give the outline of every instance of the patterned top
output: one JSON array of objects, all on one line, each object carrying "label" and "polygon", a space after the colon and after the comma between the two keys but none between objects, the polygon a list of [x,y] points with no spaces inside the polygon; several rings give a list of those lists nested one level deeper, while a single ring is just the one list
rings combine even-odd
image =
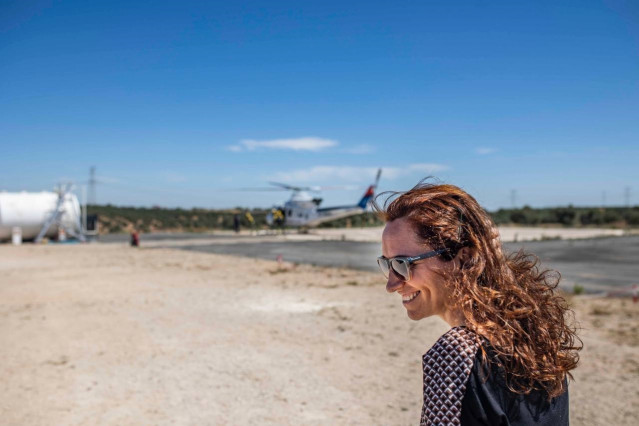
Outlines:
[{"label": "patterned top", "polygon": [[[424,402],[422,410],[420,425],[504,426],[569,426],[569,400],[568,391],[550,400],[544,391],[534,390],[526,394],[517,394],[510,390],[506,382],[505,373],[497,361],[495,353],[487,341],[465,327],[455,327],[439,338],[435,344],[423,357],[424,389]],[[479,348],[480,344],[485,348],[487,359]],[[481,367],[488,362],[489,372]]]},{"label": "patterned top", "polygon": [[466,389],[466,385],[474,363],[476,353],[479,347],[479,340],[477,335],[464,327],[454,327],[438,339],[434,346],[423,356],[423,369],[424,379],[423,383],[424,397],[420,425],[461,425],[462,402]]}]

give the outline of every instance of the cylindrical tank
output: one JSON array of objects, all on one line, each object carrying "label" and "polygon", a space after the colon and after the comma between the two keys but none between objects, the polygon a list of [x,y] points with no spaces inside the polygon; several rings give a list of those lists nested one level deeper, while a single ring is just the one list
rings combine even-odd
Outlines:
[{"label": "cylindrical tank", "polygon": [[[53,192],[40,192],[36,193],[26,192],[13,193],[9,192],[0,192],[0,241],[11,240],[13,227],[20,227],[22,231],[22,238],[26,240],[33,239],[37,236],[46,221],[55,210],[58,199],[58,194]],[[64,226],[77,232],[81,232],[79,228],[81,211],[77,197],[73,194],[68,193],[65,197],[63,206],[64,212],[60,219]],[[58,227],[54,224],[48,230],[46,236],[51,238],[58,235]]]}]

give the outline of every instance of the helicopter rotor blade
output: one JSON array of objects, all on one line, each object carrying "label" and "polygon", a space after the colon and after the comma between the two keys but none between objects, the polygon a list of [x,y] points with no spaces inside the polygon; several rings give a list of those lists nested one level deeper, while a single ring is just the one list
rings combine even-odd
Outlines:
[{"label": "helicopter rotor blade", "polygon": [[362,186],[352,185],[342,185],[340,186],[317,186],[312,188],[315,190],[321,191],[328,190],[360,190],[364,188]]},{"label": "helicopter rotor blade", "polygon": [[274,182],[268,182],[273,185],[274,185],[294,191],[309,191],[316,192],[328,190],[359,190],[363,188],[361,186],[349,185],[343,185],[321,186],[309,186],[303,187],[295,186],[287,184]]},{"label": "helicopter rotor blade", "polygon": [[314,190],[310,187],[302,187],[276,182],[269,182],[269,184],[290,190],[295,191],[309,191]]},{"label": "helicopter rotor blade", "polygon": [[275,187],[247,187],[243,188],[227,189],[224,191],[235,192],[233,191],[252,192],[280,192],[287,191],[290,189]]}]

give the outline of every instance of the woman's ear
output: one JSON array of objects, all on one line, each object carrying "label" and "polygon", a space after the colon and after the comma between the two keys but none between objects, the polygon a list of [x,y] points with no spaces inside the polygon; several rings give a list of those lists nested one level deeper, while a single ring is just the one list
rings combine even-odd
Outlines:
[{"label": "woman's ear", "polygon": [[454,259],[455,265],[458,269],[462,269],[462,266],[469,260],[471,256],[470,249],[469,247],[462,247],[457,253]]}]

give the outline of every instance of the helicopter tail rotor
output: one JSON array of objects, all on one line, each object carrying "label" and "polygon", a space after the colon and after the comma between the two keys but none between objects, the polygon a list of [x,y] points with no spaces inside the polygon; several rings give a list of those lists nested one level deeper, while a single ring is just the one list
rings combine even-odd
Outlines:
[{"label": "helicopter tail rotor", "polygon": [[357,206],[365,210],[369,203],[374,196],[381,176],[382,169],[380,168],[377,173],[374,183],[370,185],[365,193],[358,203]]}]

